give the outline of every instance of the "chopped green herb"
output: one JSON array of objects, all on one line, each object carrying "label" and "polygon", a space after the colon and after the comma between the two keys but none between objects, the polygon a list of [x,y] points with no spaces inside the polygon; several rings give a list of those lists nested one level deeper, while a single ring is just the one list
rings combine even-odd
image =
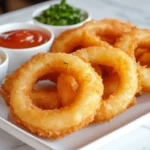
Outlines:
[{"label": "chopped green herb", "polygon": [[79,23],[83,21],[87,18],[85,14],[79,9],[78,8],[74,8],[66,3],[66,0],[61,0],[61,3],[60,4],[56,4],[51,6],[46,10],[45,10],[38,16],[33,19],[35,19],[40,22],[44,23],[45,24],[59,26],[71,25]]}]

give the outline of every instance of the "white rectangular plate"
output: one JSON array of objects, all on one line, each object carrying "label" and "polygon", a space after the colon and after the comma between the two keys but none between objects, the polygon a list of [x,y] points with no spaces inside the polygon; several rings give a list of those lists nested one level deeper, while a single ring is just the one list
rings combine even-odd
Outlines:
[{"label": "white rectangular plate", "polygon": [[63,138],[53,141],[54,140],[49,140],[37,137],[18,127],[9,121],[8,120],[8,116],[9,110],[8,108],[3,101],[1,97],[0,98],[0,128],[26,143],[27,144],[37,149],[38,150],[48,150],[53,149],[62,150],[66,150],[83,149],[81,150],[90,149],[97,149],[101,147],[111,141],[117,138],[142,125],[150,119],[150,94],[145,94],[140,97],[137,98],[137,105],[127,110],[127,111],[111,120],[110,122],[106,123],[97,123],[89,126],[85,128],[71,134]]}]

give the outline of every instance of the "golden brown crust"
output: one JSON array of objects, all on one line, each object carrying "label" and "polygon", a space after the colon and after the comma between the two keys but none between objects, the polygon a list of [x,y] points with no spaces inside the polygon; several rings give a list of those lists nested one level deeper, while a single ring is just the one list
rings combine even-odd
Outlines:
[{"label": "golden brown crust", "polygon": [[[125,52],[136,61],[135,54],[135,52],[139,45],[140,46],[145,48],[143,49],[147,48],[150,43],[150,30],[146,29],[137,29],[137,28],[132,31],[122,36],[115,44],[115,46],[119,48],[123,51]],[[150,82],[149,78],[150,74],[150,68],[147,68],[143,66],[142,67],[138,61],[137,64],[137,65],[139,69],[139,74],[142,88],[142,92],[150,92]],[[139,55],[141,54],[141,50],[139,50]]]},{"label": "golden brown crust", "polygon": [[[27,130],[30,131],[36,135],[39,136],[52,139],[55,139],[63,137],[69,134],[85,127],[91,123],[92,123],[96,114],[96,113],[91,116],[82,121],[81,123],[75,126],[68,128],[70,129],[64,130],[60,130],[62,131],[56,130],[58,131],[51,130],[47,131],[49,130],[46,131],[41,128],[35,128],[34,126],[27,124],[22,120],[16,116],[12,108],[11,107],[11,112],[17,123],[22,126]],[[99,110],[95,111],[97,112]]]},{"label": "golden brown crust", "polygon": [[117,88],[116,92],[107,99],[102,101],[102,104],[98,113],[95,117],[95,121],[103,122],[104,121],[108,121],[114,117],[125,111],[131,103],[133,98],[135,97],[135,95],[139,89],[138,73],[136,64],[135,63],[130,57],[120,50],[109,46],[106,46],[102,47],[94,47],[83,49],[80,50],[73,53],[75,55],[79,57],[85,61],[86,62],[90,62],[88,63],[95,64],[108,65],[114,68],[119,75],[120,79],[120,83],[118,88]]},{"label": "golden brown crust", "polygon": [[[79,129],[89,124],[93,119],[96,113],[96,111],[99,107],[101,103],[101,96],[103,91],[103,87],[101,78],[95,73],[92,67],[88,64],[83,62],[82,60],[75,56],[67,54],[63,54],[57,53],[58,54],[50,53],[44,54],[39,54],[35,56],[22,67],[18,71],[19,75],[13,86],[11,93],[10,107],[12,112],[16,118],[17,122],[21,124],[32,132],[41,136],[52,138],[57,138],[63,136]],[[76,101],[72,104],[63,108],[51,110],[42,110],[36,107],[32,104],[31,99],[29,95],[29,91],[31,90],[33,85],[37,79],[39,77],[45,74],[50,72],[55,69],[59,70],[63,73],[73,74],[79,83],[80,89],[76,96]],[[88,94],[83,94],[86,92]],[[28,78],[25,77],[28,76]]]},{"label": "golden brown crust", "polygon": [[53,52],[58,52],[69,53],[74,52],[74,51],[79,49],[88,47],[92,46],[96,46],[113,45],[117,39],[125,33],[129,32],[130,31],[134,28],[129,22],[121,22],[120,20],[114,19],[104,19],[102,20],[92,20],[88,22],[81,26],[81,27],[65,31],[59,36],[55,39],[52,46],[50,51]]},{"label": "golden brown crust", "polygon": [[[35,105],[39,107],[39,108],[46,109],[52,109],[59,108],[60,106],[60,98],[58,94],[57,95],[57,90],[53,88],[53,90],[49,85],[48,90],[46,90],[42,89],[38,90],[33,89],[31,93],[30,91],[30,95],[34,104]],[[16,78],[17,80],[19,73],[19,69],[10,74],[6,76],[5,80],[1,87],[0,92],[0,93],[3,98],[5,102],[9,107],[10,103],[10,97],[12,88],[15,81]],[[49,79],[53,76],[48,75]],[[52,99],[54,100],[51,100]]]},{"label": "golden brown crust", "polygon": [[119,20],[115,19],[105,19],[101,20],[96,20],[90,21],[83,26],[88,30],[84,30],[83,35],[83,45],[84,47],[97,46],[103,46],[114,45],[114,44],[117,40],[119,38],[124,34],[130,31],[134,28],[130,23],[123,22]]},{"label": "golden brown crust", "polygon": [[17,78],[17,71],[13,72],[11,75],[7,75],[5,78],[5,81],[4,82],[1,86],[0,93],[4,100],[9,107],[10,103],[9,105],[10,101],[10,92],[12,88],[13,84],[15,78]]},{"label": "golden brown crust", "polygon": [[80,46],[82,47],[83,31],[83,26],[81,26],[81,27],[65,31],[58,37],[54,40],[53,44],[50,51],[56,53],[56,52],[69,53],[73,52],[76,47]]},{"label": "golden brown crust", "polygon": [[[122,113],[136,104],[136,94],[140,94],[143,92],[150,92],[150,82],[149,77],[150,71],[145,66],[141,67],[139,63],[135,64],[135,54],[139,60],[147,63],[147,52],[149,54],[147,47],[150,41],[148,38],[144,41],[140,35],[147,32],[147,37],[150,37],[150,30],[140,30],[133,26],[129,23],[125,23],[115,19],[105,19],[99,21],[93,20],[86,23],[81,27],[63,32],[60,36],[55,39],[51,49],[52,54],[46,54],[42,53],[35,56],[29,61],[21,66],[17,71],[6,77],[6,79],[0,90],[0,93],[6,102],[10,107],[11,112],[19,125],[23,126],[27,130],[39,136],[55,139],[65,136],[84,127],[93,122],[105,122]],[[56,83],[58,78],[58,94],[57,90],[49,92],[44,89],[43,91],[32,90],[34,84],[39,77],[42,79],[51,79]],[[110,72],[113,74],[115,70],[120,75],[108,78],[105,76],[104,82],[105,90],[103,96],[103,100],[101,103],[101,96],[103,91],[103,87],[101,84],[101,79],[93,70],[89,64],[90,62],[97,73],[102,77],[104,70],[107,70],[105,75]],[[138,48],[136,52],[134,52],[137,46],[142,40],[142,48]],[[99,67],[100,64],[113,67],[113,69],[105,67]],[[91,47],[77,51],[75,50],[83,47]],[[70,53],[74,52],[73,55],[62,54],[58,52],[66,53]],[[119,49],[113,48],[112,46],[121,48]],[[85,66],[83,60],[88,63]],[[121,50],[127,53],[130,57],[125,54]],[[59,76],[61,72],[64,77]],[[53,71],[58,73],[51,74]],[[141,91],[141,82],[142,86],[143,91]],[[120,82],[117,80],[120,76]],[[71,76],[72,72],[75,77]],[[75,83],[73,86],[70,82]],[[25,79],[28,75],[29,79]],[[84,87],[86,83],[88,87]],[[70,92],[68,94],[62,92]],[[65,107],[61,108],[60,109],[61,105]],[[83,76],[83,69],[85,74]],[[82,59],[81,61],[78,57]]]}]

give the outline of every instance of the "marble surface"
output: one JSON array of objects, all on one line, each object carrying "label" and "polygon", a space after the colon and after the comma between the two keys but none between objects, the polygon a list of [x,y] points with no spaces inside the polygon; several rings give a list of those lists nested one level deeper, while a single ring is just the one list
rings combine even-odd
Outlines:
[{"label": "marble surface", "polygon": [[[91,14],[93,18],[99,19],[108,17],[115,18],[119,18],[123,20],[130,20],[132,23],[141,27],[149,27],[150,29],[150,11],[149,7],[150,5],[150,1],[148,0],[128,0],[124,1],[118,0],[70,0],[70,1],[78,6],[81,6],[87,9]],[[113,150],[111,149],[120,150],[150,150],[150,120],[148,120],[147,124],[146,124],[124,136],[110,143],[102,148],[100,149],[105,150]],[[42,5],[48,4],[50,2],[48,2],[36,5],[23,9],[9,13],[0,16],[0,24],[5,24],[11,22],[23,22],[31,20],[32,16],[31,15],[35,9]],[[5,132],[1,130],[0,131],[0,150],[33,150],[33,148],[32,148]]]}]

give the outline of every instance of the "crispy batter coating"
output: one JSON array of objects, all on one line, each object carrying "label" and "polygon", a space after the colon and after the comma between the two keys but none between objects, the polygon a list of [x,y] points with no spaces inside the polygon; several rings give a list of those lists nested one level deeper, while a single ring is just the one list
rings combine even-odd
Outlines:
[{"label": "crispy batter coating", "polygon": [[134,28],[129,22],[126,23],[119,20],[113,19],[103,19],[103,20],[96,21],[98,20],[89,21],[89,22],[85,24],[85,28],[87,28],[83,33],[83,46],[86,47],[95,46],[114,45],[114,44],[118,38],[119,38],[124,34],[130,31]]},{"label": "crispy batter coating", "polygon": [[62,107],[70,105],[75,99],[77,92],[79,86],[74,77],[69,75],[61,74],[58,78],[57,86],[59,97],[60,95],[61,101],[61,106],[64,106]]},{"label": "crispy batter coating", "polygon": [[[64,107],[69,105],[74,102],[75,98],[78,88],[79,87],[77,82],[76,81],[73,76],[62,74],[58,77],[57,87],[59,96],[60,96],[61,100],[61,106],[63,106]],[[102,96],[103,100],[110,98],[108,97],[112,95],[116,92],[116,91],[119,85],[120,81],[119,77],[116,73],[108,76],[103,79],[104,91],[103,95]],[[136,103],[135,97],[131,102],[128,107],[129,108],[135,105]],[[98,65],[96,69],[99,71],[101,70],[99,66],[99,69],[98,70]],[[102,74],[100,73],[99,75],[101,76]]]},{"label": "crispy batter coating", "polygon": [[[150,92],[150,79],[149,81],[150,72],[149,68],[150,64],[150,54],[149,50],[150,44],[150,30],[142,29],[137,28],[128,22],[124,22],[114,19],[104,19],[102,20],[93,20],[86,23],[80,27],[63,32],[60,36],[55,39],[51,49],[51,53],[40,53],[35,56],[10,75],[6,76],[5,82],[1,85],[0,93],[4,99],[4,100],[10,107],[11,112],[17,123],[36,135],[48,138],[56,139],[62,137],[87,126],[89,124],[95,122],[105,122],[122,113],[136,104],[136,95],[143,92]],[[40,89],[35,89],[34,84],[41,80],[50,80],[58,84],[54,87],[44,87]],[[66,53],[73,53],[71,54],[64,54]]]},{"label": "crispy batter coating", "polygon": [[[77,91],[79,87],[79,86],[77,82],[74,77],[69,75],[63,74],[62,74],[58,77],[57,84],[58,93],[61,99],[61,105],[62,107],[72,104],[75,99],[76,93],[77,95]],[[92,66],[96,72],[100,75],[102,74],[100,67],[97,65],[92,65]]]},{"label": "crispy batter coating", "polygon": [[[115,43],[115,46],[119,48],[125,52],[134,59],[136,60],[135,57],[135,51],[138,47],[147,48],[150,46],[150,30],[144,29],[134,29],[134,30],[123,36]],[[150,68],[146,68],[146,67],[139,65],[141,64],[137,62],[137,64],[139,68],[139,72],[141,83],[143,93],[144,92],[150,92],[150,79],[149,81],[150,73]]]},{"label": "crispy batter coating", "polygon": [[[101,78],[96,74],[91,66],[83,61],[79,58],[70,54],[65,54],[59,53],[55,54],[49,53],[39,54],[35,56],[29,61],[22,66],[18,71],[18,77],[15,81],[12,88],[11,92],[11,96],[10,103],[11,110],[17,121],[20,124],[32,132],[37,134],[37,135],[49,138],[56,138],[61,137],[88,125],[89,123],[93,121],[95,115],[100,106],[101,102],[101,96],[103,92],[103,86]],[[38,78],[53,71],[60,72],[64,74],[69,74],[74,76],[80,86],[76,96],[75,102],[68,106],[59,109],[49,110],[42,110],[37,107],[33,105],[32,100],[29,94]]]},{"label": "crispy batter coating", "polygon": [[[60,98],[58,94],[57,93],[57,89],[52,86],[48,86],[50,87],[43,87],[43,89],[36,90],[34,89],[30,92],[30,96],[34,105],[35,105],[42,109],[55,109],[60,107]],[[15,79],[17,79],[19,75],[19,69],[15,71],[9,75],[7,75],[4,82],[1,87],[0,92],[0,93],[7,105],[10,105],[10,96],[13,85],[15,81]]]},{"label": "crispy batter coating", "polygon": [[83,31],[83,26],[82,26],[78,28],[65,31],[59,36],[55,39],[51,48],[51,52],[59,52],[70,53],[74,51],[75,48],[76,50],[76,47],[80,47],[80,46],[82,47]]},{"label": "crispy batter coating", "polygon": [[126,33],[130,31],[134,28],[129,22],[125,23],[115,19],[105,19],[101,20],[98,20],[100,21],[94,20],[90,21],[81,26],[81,27],[65,31],[59,36],[55,39],[53,44],[51,48],[51,52],[59,52],[70,53],[82,48],[91,47],[89,46],[106,45],[113,45],[117,39],[125,33]]},{"label": "crispy batter coating", "polygon": [[107,121],[125,111],[131,103],[132,99],[134,99],[135,95],[139,89],[139,85],[137,67],[134,61],[127,55],[123,52],[118,49],[108,46],[106,47],[93,47],[84,49],[77,51],[73,54],[79,57],[86,62],[90,62],[91,63],[112,66],[114,69],[118,74],[120,78],[120,83],[115,93],[112,95],[106,100],[102,101],[102,104],[98,113],[95,118],[95,121]]}]

